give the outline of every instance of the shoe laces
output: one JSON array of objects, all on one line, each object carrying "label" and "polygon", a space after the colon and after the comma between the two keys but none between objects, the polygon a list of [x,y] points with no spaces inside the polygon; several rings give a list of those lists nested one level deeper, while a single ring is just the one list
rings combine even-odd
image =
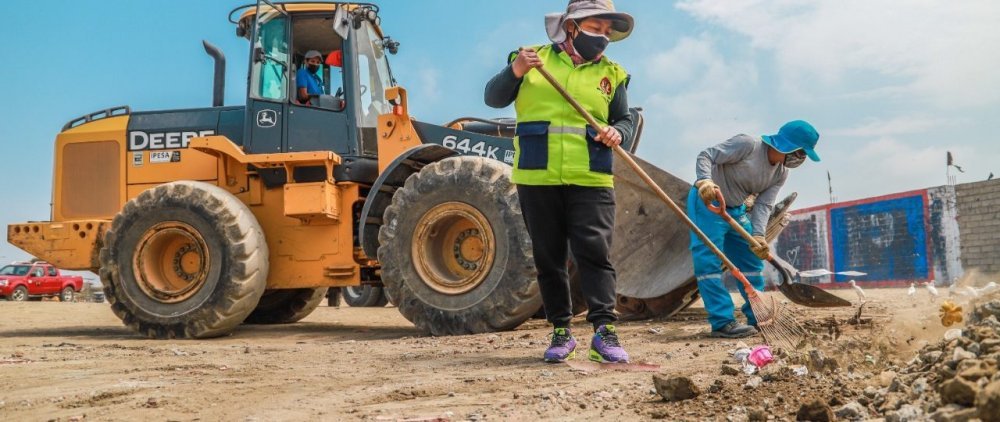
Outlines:
[{"label": "shoe laces", "polygon": [[599,332],[600,337],[605,344],[612,347],[621,347],[619,339],[615,332],[607,331]]},{"label": "shoe laces", "polygon": [[571,337],[568,332],[565,334],[561,334],[554,332],[551,335],[551,346],[562,346],[566,344],[570,341]]}]

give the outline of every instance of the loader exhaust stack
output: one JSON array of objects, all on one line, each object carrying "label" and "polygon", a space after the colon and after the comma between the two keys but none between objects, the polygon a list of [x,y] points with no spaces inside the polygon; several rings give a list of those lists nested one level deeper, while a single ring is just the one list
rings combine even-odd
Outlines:
[{"label": "loader exhaust stack", "polygon": [[224,105],[225,73],[225,67],[226,63],[225,56],[220,49],[210,42],[203,40],[203,46],[205,50],[214,60],[213,96],[212,107],[220,107]]}]

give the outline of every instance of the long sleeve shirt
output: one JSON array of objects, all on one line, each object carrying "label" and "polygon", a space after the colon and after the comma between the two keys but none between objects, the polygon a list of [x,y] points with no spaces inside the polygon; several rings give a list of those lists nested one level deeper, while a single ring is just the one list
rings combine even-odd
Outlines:
[{"label": "long sleeve shirt", "polygon": [[765,235],[766,225],[780,190],[787,178],[788,170],[782,163],[771,165],[767,152],[768,148],[759,137],[752,137],[741,133],[720,144],[707,148],[699,154],[696,163],[696,180],[712,179],[719,187],[728,206],[739,206],[752,194],[758,194],[750,215],[754,235]]},{"label": "long sleeve shirt", "polygon": [[[504,108],[515,102],[521,83],[521,79],[516,77],[509,63],[487,83],[484,96],[486,104],[495,108]],[[623,141],[630,139],[634,131],[635,122],[629,110],[627,95],[627,81],[619,84],[609,105],[609,124],[617,129],[622,137]],[[557,43],[552,45],[556,52],[561,51]]]}]

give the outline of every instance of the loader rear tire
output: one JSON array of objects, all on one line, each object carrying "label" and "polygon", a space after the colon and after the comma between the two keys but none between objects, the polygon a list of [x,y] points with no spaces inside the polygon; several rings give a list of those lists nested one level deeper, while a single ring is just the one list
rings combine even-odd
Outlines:
[{"label": "loader rear tire", "polygon": [[360,286],[342,287],[342,297],[345,303],[352,307],[383,307],[388,303],[388,299],[384,293],[384,288],[366,285]]},{"label": "loader rear tire", "polygon": [[385,211],[379,234],[378,258],[382,266],[382,282],[402,314],[419,328],[433,335],[456,335],[513,329],[531,317],[541,305],[530,241],[522,217],[515,187],[510,180],[510,167],[494,160],[468,156],[448,158],[428,165],[407,179],[404,186],[395,192],[391,204]]},{"label": "loader rear tire", "polygon": [[268,272],[268,248],[261,227],[247,206],[226,190],[203,182],[179,181],[161,185],[145,191],[125,204],[106,233],[100,255],[100,276],[113,311],[128,327],[150,338],[207,338],[227,334],[246,319],[256,306],[264,291]]},{"label": "loader rear tire", "polygon": [[260,299],[256,307],[243,322],[247,324],[284,324],[297,322],[311,314],[320,304],[327,294],[328,288],[302,288],[300,289],[286,289],[266,290]]}]

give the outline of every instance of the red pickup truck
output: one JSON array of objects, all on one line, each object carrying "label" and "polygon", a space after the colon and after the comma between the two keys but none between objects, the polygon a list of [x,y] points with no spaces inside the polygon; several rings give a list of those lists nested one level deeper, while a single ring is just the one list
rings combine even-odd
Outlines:
[{"label": "red pickup truck", "polygon": [[79,276],[64,276],[56,267],[44,262],[10,264],[0,269],[0,296],[13,301],[24,301],[32,298],[53,297],[58,296],[61,301],[67,302],[72,301],[76,293],[83,289],[83,278]]}]

